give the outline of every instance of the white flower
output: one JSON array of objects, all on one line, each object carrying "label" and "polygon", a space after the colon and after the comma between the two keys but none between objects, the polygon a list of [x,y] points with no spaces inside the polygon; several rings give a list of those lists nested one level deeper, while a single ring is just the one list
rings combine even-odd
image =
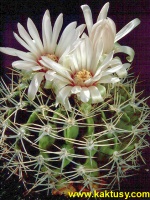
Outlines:
[{"label": "white flower", "polygon": [[36,93],[44,77],[49,80],[53,80],[53,75],[55,72],[51,70],[52,69],[40,63],[41,57],[46,56],[52,60],[59,63],[63,63],[63,58],[68,52],[72,50],[77,43],[74,42],[79,40],[77,39],[83,31],[86,25],[82,25],[76,28],[76,22],[71,23],[66,27],[61,36],[58,42],[58,38],[63,24],[63,15],[61,14],[58,16],[52,29],[50,14],[48,9],[43,16],[42,27],[42,41],[39,35],[38,31],[35,25],[29,17],[27,23],[28,33],[20,23],[18,23],[18,28],[19,36],[15,32],[14,35],[15,39],[26,49],[29,51],[27,52],[20,51],[13,48],[3,48],[5,47],[0,48],[0,51],[9,55],[17,56],[22,60],[18,60],[12,63],[12,67],[22,70],[34,72],[35,74],[29,86],[28,95],[30,99],[34,99]]},{"label": "white flower", "polygon": [[102,40],[94,46],[89,37],[84,34],[82,38],[84,39],[80,45],[70,54],[66,60],[65,66],[62,66],[58,63],[56,63],[47,57],[42,57],[42,63],[46,66],[51,68],[55,71],[54,78],[53,82],[54,82],[57,101],[58,103],[62,103],[67,109],[72,109],[69,102],[68,97],[73,94],[77,94],[77,96],[82,102],[86,102],[91,101],[91,103],[96,103],[101,102],[104,100],[106,93],[106,89],[102,83],[111,83],[113,84],[120,81],[119,77],[121,78],[125,76],[118,72],[123,69],[127,68],[131,65],[127,63],[123,65],[118,58],[113,58],[113,51],[108,54],[103,55],[103,42]]},{"label": "white flower", "polygon": [[82,5],[81,8],[82,8],[85,20],[87,26],[88,34],[94,44],[98,42],[102,39],[104,43],[103,53],[109,54],[114,48],[115,52],[116,53],[121,52],[125,53],[129,55],[127,58],[129,62],[133,62],[132,61],[134,57],[134,50],[131,48],[127,46],[122,46],[117,43],[117,42],[135,28],[140,22],[140,20],[136,18],[130,22],[125,26],[117,33],[116,32],[116,26],[113,20],[107,17],[107,13],[109,8],[109,3],[106,3],[101,10],[98,16],[96,23],[93,23],[92,13],[90,7],[87,5]]}]

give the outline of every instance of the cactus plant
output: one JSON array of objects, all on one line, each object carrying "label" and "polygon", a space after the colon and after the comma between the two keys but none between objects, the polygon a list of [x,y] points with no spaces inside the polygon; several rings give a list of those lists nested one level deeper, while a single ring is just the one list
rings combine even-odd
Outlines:
[{"label": "cactus plant", "polygon": [[76,24],[72,23],[67,26],[58,42],[58,37],[62,24],[62,15],[58,16],[52,32],[49,13],[47,10],[43,18],[43,44],[40,38],[37,29],[30,18],[27,24],[30,35],[26,32],[22,25],[18,24],[19,36],[15,33],[14,35],[18,42],[22,44],[29,52],[27,53],[9,48],[1,48],[2,52],[12,55],[17,55],[23,61],[16,61],[12,64],[11,77],[7,80],[1,79],[0,88],[1,100],[0,118],[1,126],[0,151],[0,157],[3,162],[3,169],[7,169],[11,172],[10,176],[15,173],[23,183],[27,194],[34,190],[40,192],[44,191],[48,194],[68,194],[68,191],[100,191],[104,189],[112,189],[117,186],[120,191],[120,182],[125,178],[132,175],[132,172],[139,169],[139,158],[145,163],[141,150],[149,146],[147,139],[149,132],[149,108],[146,102],[146,98],[141,98],[141,93],[136,92],[137,79],[128,74],[130,63],[122,63],[121,59],[115,55],[119,52],[128,54],[128,62],[132,62],[134,55],[134,51],[130,47],[122,46],[116,42],[140,23],[138,19],[133,20],[119,32],[116,35],[114,22],[110,19],[106,18],[109,2],[102,9],[96,23],[94,25],[91,18],[90,8],[84,4],[82,8],[87,26],[88,34],[82,32],[86,25],[82,25],[76,28]]}]

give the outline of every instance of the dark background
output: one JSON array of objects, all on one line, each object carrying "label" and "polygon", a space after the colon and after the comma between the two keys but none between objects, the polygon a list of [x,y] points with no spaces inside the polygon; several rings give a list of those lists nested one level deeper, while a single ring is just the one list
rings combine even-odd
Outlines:
[{"label": "dark background", "polygon": [[[37,27],[40,33],[41,31],[42,18],[46,9],[50,9],[51,17],[53,23],[58,15],[62,12],[64,15],[64,27],[69,23],[73,21],[77,21],[79,25],[84,22],[83,15],[80,6],[84,4],[88,4],[92,10],[94,21],[95,21],[101,8],[107,1],[105,0],[29,0],[0,0],[0,46],[5,47],[11,47],[16,48],[22,50],[21,45],[14,39],[13,35],[13,31],[18,33],[17,30],[17,23],[19,22],[26,28],[27,17],[29,17],[33,20]],[[139,82],[141,82],[138,86],[138,91],[145,90],[144,96],[150,95],[150,27],[150,0],[110,0],[110,6],[108,16],[114,20],[116,24],[117,28],[117,32],[125,25],[133,19],[138,17],[141,21],[141,24],[131,32],[118,42],[121,44],[126,45],[132,47],[135,51],[135,56],[134,60],[132,64],[132,72],[134,72],[135,76],[139,76]],[[141,171],[133,178],[127,179],[122,185],[122,190],[127,191],[150,191],[150,176],[146,169],[148,169],[150,161],[150,150],[145,150],[144,155],[148,164],[147,166],[142,167]],[[4,184],[5,177],[2,176],[1,180],[1,188],[0,192],[6,190],[8,194],[14,191],[16,190],[19,199],[19,195],[22,196],[22,189],[11,189],[11,187],[18,187],[17,179],[14,177],[12,181],[10,180]],[[16,60],[16,58],[0,53],[0,69],[1,74],[5,73],[6,66],[10,66],[13,60]],[[37,195],[30,197],[35,200]],[[2,200],[7,198],[3,195]],[[150,104],[150,100],[147,100],[148,104]],[[12,198],[16,193],[12,193]],[[47,197],[42,196],[43,200]],[[8,189],[10,184],[10,190]],[[39,197],[36,199],[40,199]]]}]

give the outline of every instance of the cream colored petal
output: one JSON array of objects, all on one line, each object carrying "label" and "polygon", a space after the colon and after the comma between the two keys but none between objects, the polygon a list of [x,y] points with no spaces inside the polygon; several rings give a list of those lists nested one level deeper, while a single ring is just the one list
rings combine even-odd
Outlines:
[{"label": "cream colored petal", "polygon": [[95,46],[94,51],[92,56],[93,56],[92,62],[91,65],[91,70],[93,73],[94,75],[96,73],[97,67],[103,52],[103,45],[104,47],[102,39],[100,37],[99,40],[98,40],[96,45]]},{"label": "cream colored petal", "polygon": [[111,66],[113,67],[107,69],[107,70],[103,72],[103,76],[105,76],[109,74],[112,74],[123,68],[123,65],[119,65],[115,66]]},{"label": "cream colored petal", "polygon": [[124,63],[126,64],[123,64],[122,68],[117,71],[116,70],[116,74],[117,74],[119,78],[125,78],[127,75],[127,69],[132,65],[128,63]]},{"label": "cream colored petal", "polygon": [[59,80],[61,85],[62,81],[64,83],[66,84],[64,85],[71,84],[70,80],[67,80],[69,79],[62,77],[64,76],[59,75],[56,73],[53,74],[54,78],[54,81],[58,80],[57,81]]},{"label": "cream colored petal", "polygon": [[71,80],[72,80],[72,79],[69,72],[68,72],[66,68],[65,68],[61,65],[58,63],[57,63],[45,56],[42,56],[42,60],[40,60],[40,63],[45,64],[43,65],[47,65],[45,66],[51,69],[54,69],[52,70],[58,73],[58,74],[63,76],[63,77],[68,79]]},{"label": "cream colored petal", "polygon": [[63,14],[60,14],[57,18],[54,25],[53,30],[51,43],[50,48],[50,52],[53,53],[54,53],[57,43],[57,42],[59,35],[60,32],[63,24]]},{"label": "cream colored petal", "polygon": [[[53,88],[55,92],[56,96],[59,92],[59,91],[68,85],[68,83],[61,81],[60,80],[56,78],[55,80],[54,78],[53,84]],[[55,74],[54,75],[55,77]]]},{"label": "cream colored petal", "polygon": [[[78,64],[78,69],[81,70],[82,70],[82,59],[81,52],[80,48],[77,48],[75,52],[76,59]],[[81,45],[81,44],[80,43],[80,45]]]},{"label": "cream colored petal", "polygon": [[68,40],[68,36],[71,37],[72,37],[72,33],[74,33],[72,31],[76,32],[75,31],[75,27],[76,29],[77,22],[73,22],[69,24],[64,30],[60,38],[59,42],[57,46],[56,53],[57,54],[59,50],[59,47],[60,49],[64,42],[65,44],[66,40]]},{"label": "cream colored petal", "polygon": [[34,53],[38,56],[40,56],[40,52],[39,51],[36,47],[35,44],[27,32],[24,28],[19,22],[18,24],[18,30],[20,35],[30,47]]},{"label": "cream colored petal", "polygon": [[45,53],[49,52],[50,53],[51,48],[50,48],[52,36],[52,27],[51,23],[50,14],[48,10],[47,9],[43,17],[42,24],[42,34],[44,49]]},{"label": "cream colored petal", "polygon": [[88,34],[90,35],[92,29],[93,23],[92,13],[90,7],[87,5],[82,5],[81,7],[83,12],[85,21],[87,26]]},{"label": "cream colored petal", "polygon": [[97,83],[97,87],[103,99],[104,98],[105,98],[107,93],[106,92],[106,87],[102,85],[98,84]]},{"label": "cream colored petal", "polygon": [[101,20],[99,21],[94,24],[93,24],[91,32],[92,33],[88,36],[92,39],[93,37],[93,41],[95,41],[97,37],[95,36],[98,29],[99,27],[99,31],[101,31],[101,27],[102,27],[105,21],[106,20]]},{"label": "cream colored petal", "polygon": [[114,37],[115,40],[116,34],[116,25],[114,21],[110,18],[108,16],[107,21],[107,22],[111,28],[111,29],[113,33]]},{"label": "cream colored petal", "polygon": [[86,47],[86,38],[80,45],[80,51],[81,59],[81,63],[82,69],[86,69],[87,64],[87,60]]},{"label": "cream colored petal", "polygon": [[34,66],[30,68],[32,69],[30,70],[37,71],[42,69],[42,67],[40,66]]},{"label": "cream colored petal", "polygon": [[20,52],[16,52],[16,55],[21,59],[25,61],[29,61],[37,64],[36,60],[37,60],[35,56],[31,53],[29,52],[25,53],[27,52],[23,52],[19,51]]},{"label": "cream colored petal", "polygon": [[110,75],[109,75],[102,77],[99,81],[99,83],[115,83],[120,81],[121,80],[117,77]]},{"label": "cream colored petal", "polygon": [[102,8],[98,16],[97,21],[101,20],[106,19],[109,7],[109,2],[107,2]]},{"label": "cream colored petal", "polygon": [[119,65],[123,64],[122,63],[119,57],[115,57],[111,60],[110,65],[110,66]]},{"label": "cream colored petal", "polygon": [[56,72],[49,70],[45,73],[45,76],[46,80],[53,81],[54,80],[54,76],[56,73]]},{"label": "cream colored petal", "polygon": [[80,98],[82,102],[88,102],[90,98],[90,93],[89,88],[85,87],[82,87],[82,89],[80,93]]},{"label": "cream colored petal", "polygon": [[70,69],[71,68],[73,74],[77,72],[78,70],[79,72],[79,69],[78,62],[75,56],[73,54],[70,58],[71,60],[70,65],[71,65]]},{"label": "cream colored petal", "polygon": [[65,109],[71,111],[72,109],[72,108],[68,99],[67,97],[64,104]]},{"label": "cream colored petal", "polygon": [[[17,49],[6,47],[0,47],[0,51],[3,53],[13,56],[17,56],[17,53],[22,53],[22,51],[17,50]],[[23,53],[24,53],[25,52],[23,52]]]},{"label": "cream colored petal", "polygon": [[37,57],[36,53],[25,41],[24,43],[24,39],[23,41],[15,32],[13,33],[16,40],[25,48],[29,51],[31,52]]},{"label": "cream colored petal", "polygon": [[82,25],[79,25],[76,29],[78,37],[82,34],[86,26],[85,24],[80,24]]},{"label": "cream colored petal", "polygon": [[96,53],[92,51],[94,50],[93,49],[91,40],[87,37],[85,40],[85,50],[84,50],[86,54],[86,62],[85,69],[86,69],[91,72],[93,69],[91,69],[91,64],[93,67],[92,62],[93,53]]},{"label": "cream colored petal", "polygon": [[77,39],[77,35],[75,30],[76,29],[72,30],[68,33],[67,32],[65,36],[64,34],[63,40],[62,38],[61,42],[59,42],[56,49],[56,53],[55,54],[59,57],[61,57],[68,47],[73,44],[76,39]]},{"label": "cream colored petal", "polygon": [[71,94],[71,92],[72,86],[67,86],[63,88],[58,92],[57,99],[58,101],[64,105],[66,100]]},{"label": "cream colored petal", "polygon": [[116,34],[115,41],[116,42],[122,38],[134,29],[134,28],[140,24],[140,20],[137,18],[133,20],[126,25]]},{"label": "cream colored petal", "polygon": [[36,94],[43,78],[45,73],[41,72],[37,72],[39,73],[35,74],[29,86],[28,91],[28,97],[30,100],[34,100]]},{"label": "cream colored petal", "polygon": [[80,93],[82,89],[81,86],[75,86],[71,89],[71,93],[75,94]]},{"label": "cream colored petal", "polygon": [[105,70],[105,68],[109,67],[109,65],[113,57],[114,52],[110,52],[107,57],[106,57],[101,65],[100,65],[95,74],[94,77],[99,75],[101,72]]},{"label": "cream colored petal", "polygon": [[115,47],[115,53],[124,53],[128,55],[129,56],[125,58],[130,62],[132,62],[134,58],[135,53],[133,49],[131,47],[127,46],[122,46],[117,44]]},{"label": "cream colored petal", "polygon": [[102,76],[102,74],[99,75],[94,77],[93,77],[85,81],[84,84],[87,86],[91,85],[95,83],[100,80],[100,79]]},{"label": "cream colored petal", "polygon": [[90,86],[89,89],[91,95],[92,103],[98,103],[103,101],[103,99],[100,93],[98,88],[95,86]]},{"label": "cream colored petal", "polygon": [[32,20],[29,18],[28,17],[27,23],[27,27],[30,34],[33,40],[35,40],[35,44],[36,44],[40,52],[43,53],[43,46],[42,42],[40,38],[40,36],[36,27]]},{"label": "cream colored petal", "polygon": [[26,70],[30,70],[29,69],[31,70],[32,67],[34,67],[38,64],[26,61],[18,60],[19,61],[14,61],[12,64],[12,65],[14,68],[24,70],[22,69]]}]

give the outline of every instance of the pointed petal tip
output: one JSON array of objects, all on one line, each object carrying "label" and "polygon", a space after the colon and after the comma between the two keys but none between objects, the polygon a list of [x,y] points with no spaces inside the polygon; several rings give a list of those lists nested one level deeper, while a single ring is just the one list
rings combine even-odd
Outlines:
[{"label": "pointed petal tip", "polygon": [[49,13],[49,12],[48,8],[45,12],[45,13]]},{"label": "pointed petal tip", "polygon": [[81,4],[81,9],[84,10],[88,9],[90,7],[86,4],[82,5]]},{"label": "pointed petal tip", "polygon": [[13,30],[13,35],[16,36],[17,35]]},{"label": "pointed petal tip", "polygon": [[20,21],[19,23],[18,21],[17,26],[21,26]]},{"label": "pointed petal tip", "polygon": [[23,27],[21,23],[18,22],[17,25],[18,30],[22,28]]},{"label": "pointed petal tip", "polygon": [[0,51],[3,51],[1,50],[5,47],[0,47]]},{"label": "pointed petal tip", "polygon": [[59,17],[63,17],[63,13],[60,13],[58,17],[61,16]]},{"label": "pointed petal tip", "polygon": [[108,11],[110,4],[108,1],[107,3],[105,3],[103,7],[102,8],[102,9],[106,9]]},{"label": "pointed petal tip", "polygon": [[33,22],[31,18],[28,17],[27,19],[27,23],[29,23]]},{"label": "pointed petal tip", "polygon": [[110,3],[108,2],[103,6],[105,6],[109,7],[110,5]]},{"label": "pointed petal tip", "polygon": [[138,18],[134,19],[137,21],[137,25],[139,25],[141,22],[142,21]]},{"label": "pointed petal tip", "polygon": [[46,17],[50,18],[50,11],[48,9],[44,12],[43,19]]}]

